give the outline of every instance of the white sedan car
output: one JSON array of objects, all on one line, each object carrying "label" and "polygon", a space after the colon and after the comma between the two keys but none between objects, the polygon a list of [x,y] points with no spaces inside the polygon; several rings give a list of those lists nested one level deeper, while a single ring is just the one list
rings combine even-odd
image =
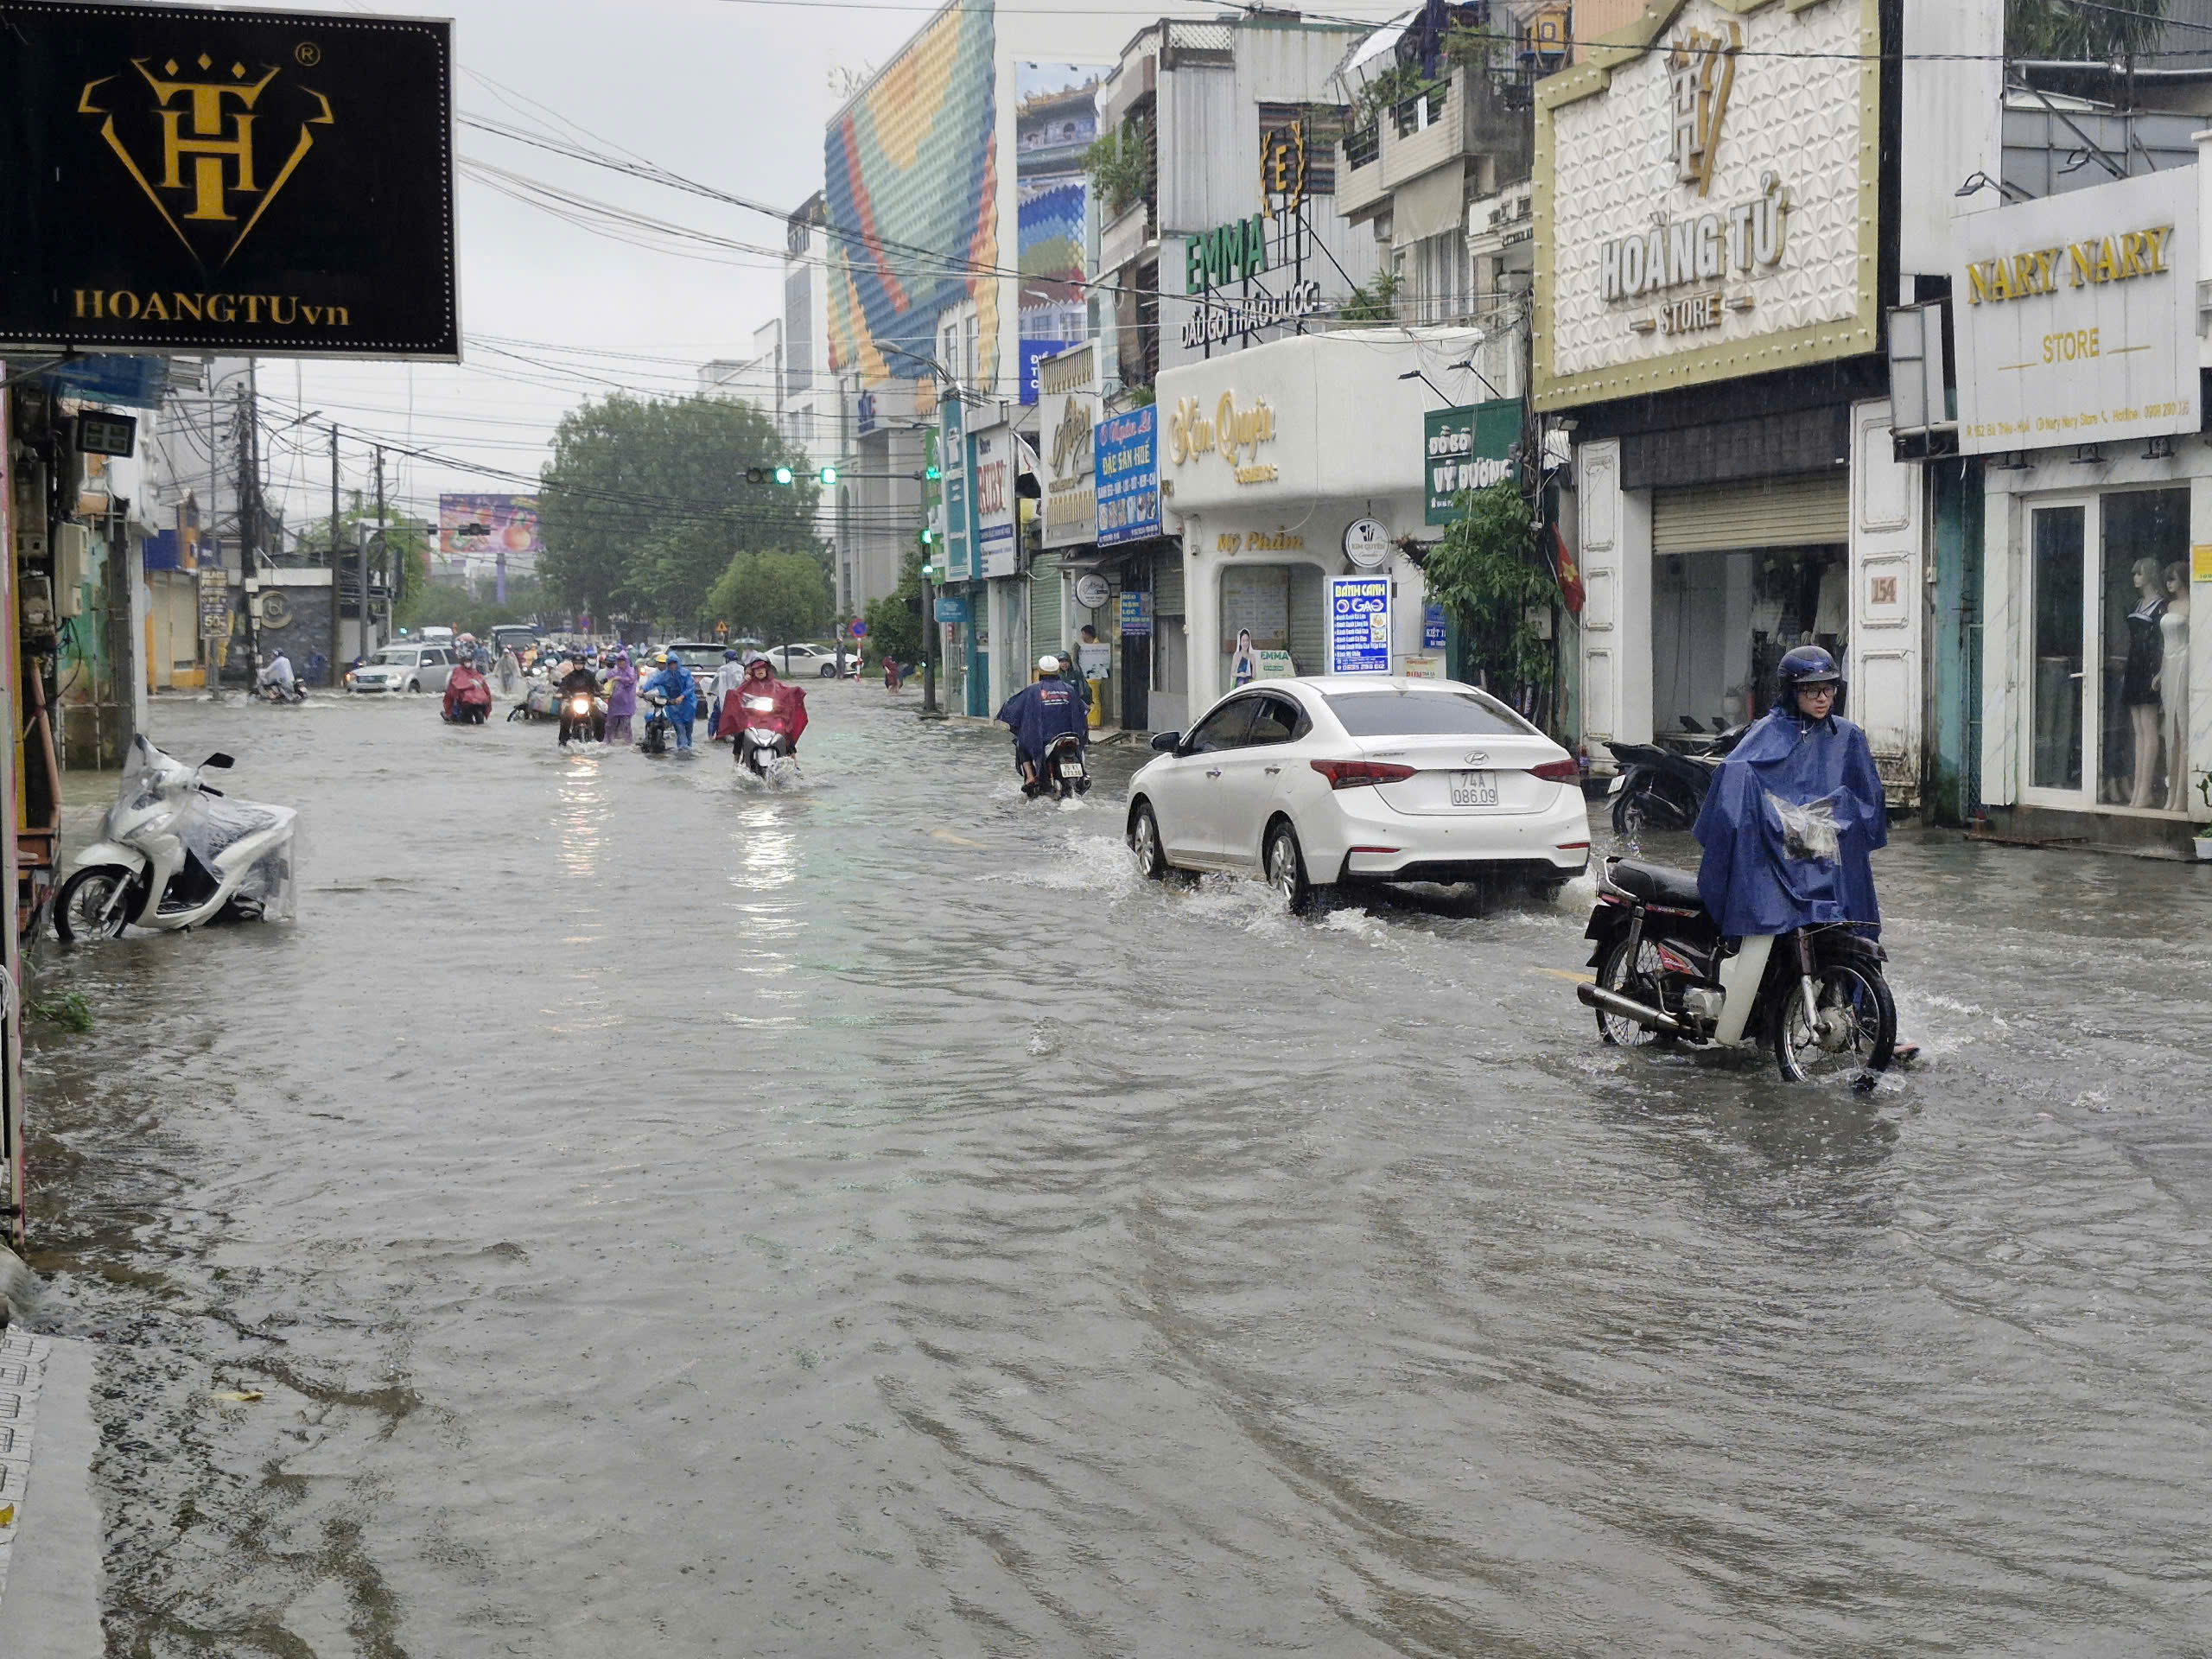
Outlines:
[{"label": "white sedan car", "polygon": [[[785,678],[813,677],[835,679],[838,673],[835,650],[803,643],[769,647],[764,653],[781,677]],[[859,652],[849,646],[845,659],[845,677],[856,677],[859,671]]]},{"label": "white sedan car", "polygon": [[442,645],[404,644],[385,646],[370,657],[363,666],[346,676],[347,690],[357,695],[407,692],[443,692],[455,664],[455,651]]},{"label": "white sedan car", "polygon": [[1164,752],[1134,776],[1126,834],[1141,872],[1156,878],[1168,868],[1262,873],[1294,910],[1306,908],[1315,891],[1342,883],[1516,880],[1548,892],[1585,869],[1591,840],[1577,763],[1565,750],[1503,702],[1478,689],[1454,682],[1346,677],[1270,680],[1243,688],[1215,704],[1189,732],[1158,734],[1152,746]]}]

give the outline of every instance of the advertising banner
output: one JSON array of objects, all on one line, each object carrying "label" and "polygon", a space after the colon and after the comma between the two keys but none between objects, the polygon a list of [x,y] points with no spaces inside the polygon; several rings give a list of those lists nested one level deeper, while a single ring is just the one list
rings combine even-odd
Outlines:
[{"label": "advertising banner", "polygon": [[1098,544],[1103,548],[1157,537],[1161,532],[1161,523],[1156,406],[1151,405],[1101,422],[1094,441]]},{"label": "advertising banner", "polygon": [[1042,496],[1043,545],[1048,548],[1089,544],[1096,539],[1095,434],[1100,411],[1095,345],[1086,344],[1046,360],[1041,366],[1039,434],[1043,462]]},{"label": "advertising banner", "polygon": [[1012,429],[1001,423],[981,429],[970,439],[973,451],[972,488],[977,574],[985,578],[1013,576],[1018,567],[1015,493],[1016,449]]},{"label": "advertising banner", "polygon": [[537,555],[543,551],[536,496],[502,494],[442,494],[440,498],[440,548],[443,556],[493,559],[503,554],[514,567],[534,569]]},{"label": "advertising banner", "polygon": [[1968,454],[2129,440],[2199,431],[2196,317],[2197,189],[2193,168],[2177,168],[1960,218],[1954,223],[1965,263],[1953,276],[1960,449]]},{"label": "advertising banner", "polygon": [[1433,526],[1452,524],[1459,516],[1456,499],[1462,492],[1484,488],[1519,475],[1513,453],[1522,438],[1522,417],[1520,399],[1503,399],[1469,406],[1428,411],[1425,416],[1424,471],[1426,484],[1426,524]]},{"label": "advertising banner", "polygon": [[1390,672],[1390,579],[1386,574],[1332,576],[1329,580],[1329,671],[1332,675]]},{"label": "advertising banner", "polygon": [[1118,630],[1123,636],[1148,635],[1154,632],[1153,598],[1152,593],[1124,589],[1119,595]]},{"label": "advertising banner", "polygon": [[947,582],[968,581],[975,576],[971,478],[969,471],[970,450],[966,435],[964,404],[957,397],[946,397],[940,404],[940,453],[942,459],[944,525],[942,559]]},{"label": "advertising banner", "polygon": [[0,273],[0,344],[457,361],[460,353],[452,186],[451,23],[442,21],[161,6],[9,4],[0,39],[0,150],[17,163],[0,170],[0,241],[11,255]]}]

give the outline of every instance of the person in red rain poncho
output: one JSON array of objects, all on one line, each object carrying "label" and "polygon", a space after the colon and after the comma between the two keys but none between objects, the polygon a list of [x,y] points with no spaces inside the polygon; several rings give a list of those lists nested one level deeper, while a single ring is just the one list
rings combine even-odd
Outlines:
[{"label": "person in red rain poncho", "polygon": [[[808,723],[804,690],[777,677],[767,657],[755,657],[747,666],[744,683],[725,693],[716,731],[732,738],[740,764],[743,760],[742,732],[748,727],[763,727],[782,732],[789,753],[795,754],[798,739]],[[775,704],[772,711],[746,708],[745,702],[766,697]]]},{"label": "person in red rain poncho", "polygon": [[443,718],[449,722],[483,723],[492,706],[492,693],[488,679],[471,664],[464,661],[454,667],[446,687],[442,706]]}]

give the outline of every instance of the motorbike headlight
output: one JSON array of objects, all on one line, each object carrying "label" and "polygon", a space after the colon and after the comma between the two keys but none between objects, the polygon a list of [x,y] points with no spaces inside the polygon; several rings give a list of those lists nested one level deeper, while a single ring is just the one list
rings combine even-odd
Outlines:
[{"label": "motorbike headlight", "polygon": [[589,713],[589,701],[579,696],[572,701],[570,706],[570,712],[580,716]]}]

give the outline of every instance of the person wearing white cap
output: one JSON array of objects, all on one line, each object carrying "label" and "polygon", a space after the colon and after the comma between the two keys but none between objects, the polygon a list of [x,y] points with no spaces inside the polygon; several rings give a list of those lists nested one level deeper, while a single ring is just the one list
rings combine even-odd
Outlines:
[{"label": "person wearing white cap", "polygon": [[1012,730],[1025,793],[1034,796],[1039,787],[1039,766],[1051,743],[1059,736],[1071,733],[1087,746],[1089,729],[1087,700],[1060,677],[1060,658],[1049,653],[1038,658],[1038,679],[1010,697],[995,717]]}]

